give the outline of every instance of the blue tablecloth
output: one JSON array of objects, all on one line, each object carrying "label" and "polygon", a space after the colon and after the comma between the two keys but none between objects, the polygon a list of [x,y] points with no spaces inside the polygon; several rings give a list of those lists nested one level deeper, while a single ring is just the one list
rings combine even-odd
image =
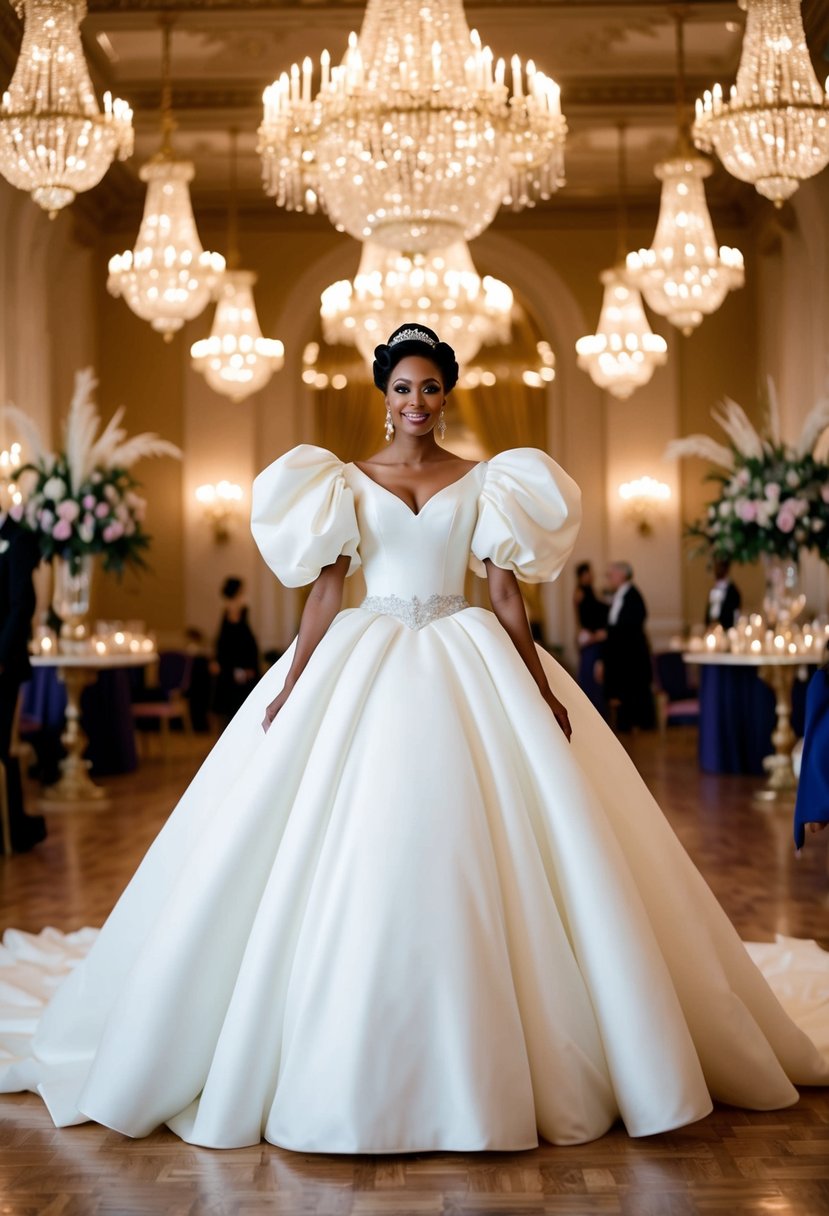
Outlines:
[{"label": "blue tablecloth", "polygon": [[[122,668],[101,670],[96,681],[84,689],[81,699],[81,724],[90,742],[84,755],[92,762],[91,774],[101,776],[133,772],[138,764],[131,704],[129,670]],[[36,750],[43,781],[57,779],[56,762],[66,753],[59,739],[63,728],[67,693],[54,667],[40,667],[33,671],[31,680],[23,688],[22,714],[27,733]]]},{"label": "blue tablecloth", "polygon": [[[771,737],[775,724],[775,696],[773,691],[760,677],[756,668],[732,666],[701,666],[699,690],[700,708],[699,741],[699,761],[701,769],[706,773],[763,775],[762,759],[774,751]],[[803,728],[806,683],[798,679],[794,684],[792,724],[796,734],[802,734]]]}]

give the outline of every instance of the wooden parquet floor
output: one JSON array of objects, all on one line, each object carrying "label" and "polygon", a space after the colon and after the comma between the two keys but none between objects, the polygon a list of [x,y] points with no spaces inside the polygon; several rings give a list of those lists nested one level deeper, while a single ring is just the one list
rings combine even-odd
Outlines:
[{"label": "wooden parquet floor", "polygon": [[[55,1131],[39,1099],[31,1095],[0,1096],[0,1216],[363,1216],[726,1216],[829,1216],[829,1090],[805,1090],[797,1107],[760,1114],[721,1107],[702,1122],[668,1134],[632,1141],[619,1126],[596,1143],[570,1148],[543,1147],[519,1154],[435,1154],[393,1157],[336,1157],[293,1154],[268,1146],[222,1152],[192,1148],[164,1129],[136,1142],[91,1124]],[[768,940],[777,932],[829,942],[829,887],[826,840],[810,841],[800,860],[793,856],[789,816],[784,810],[757,810],[750,802],[753,779],[702,777],[697,770],[692,732],[677,728],[664,740],[643,736],[632,741],[633,756],[684,843],[745,939]],[[36,931],[49,923],[66,930],[102,921],[195,768],[198,744],[182,740],[173,759],[145,762],[137,776],[109,780],[115,803],[110,811],[49,817],[49,841],[29,855],[0,860],[0,923]]]}]

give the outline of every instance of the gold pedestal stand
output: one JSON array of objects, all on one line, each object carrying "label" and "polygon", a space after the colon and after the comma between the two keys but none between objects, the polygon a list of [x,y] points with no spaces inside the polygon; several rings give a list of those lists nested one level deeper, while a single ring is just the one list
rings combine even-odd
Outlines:
[{"label": "gold pedestal stand", "polygon": [[66,686],[67,698],[64,730],[60,738],[68,755],[60,762],[61,776],[55,784],[46,788],[40,801],[40,807],[46,811],[63,810],[68,807],[81,809],[85,806],[96,809],[104,809],[110,805],[105,790],[94,783],[89,776],[90,761],[82,758],[88,739],[80,724],[80,700],[84,688],[96,679],[97,673],[95,669],[74,666],[59,668],[59,678]]},{"label": "gold pedestal stand", "polygon": [[775,706],[776,720],[772,738],[774,753],[764,758],[763,766],[768,775],[765,788],[754,792],[754,801],[764,804],[793,801],[797,787],[797,780],[792,767],[791,754],[796,742],[796,737],[791,725],[792,691],[798,668],[792,665],[762,665],[757,673],[774,690],[776,702]]}]

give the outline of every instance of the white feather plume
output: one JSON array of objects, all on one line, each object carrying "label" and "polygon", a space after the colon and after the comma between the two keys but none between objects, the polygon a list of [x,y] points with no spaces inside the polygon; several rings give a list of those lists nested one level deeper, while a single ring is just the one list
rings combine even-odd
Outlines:
[{"label": "white feather plume", "polygon": [[[96,437],[101,420],[92,398],[98,382],[91,367],[76,372],[74,392],[64,426],[64,450],[72,493],[76,494],[95,468],[107,469],[116,468],[127,469],[140,459],[157,456],[169,456],[180,459],[183,453],[177,446],[148,431],[130,438],[121,424],[125,413],[123,406],[118,409],[100,435]],[[25,413],[11,404],[0,409],[0,420],[8,419],[19,434],[24,446],[25,459],[49,471],[57,458],[48,451],[36,423]]]},{"label": "white feather plume", "polygon": [[8,404],[0,409],[0,417],[10,422],[20,438],[24,450],[23,455],[26,462],[36,463],[44,459],[47,453],[47,449],[40,431],[34,420],[20,408]]},{"label": "white feather plume", "polygon": [[807,455],[811,452],[816,453],[817,445],[823,434],[829,426],[829,397],[821,397],[806,418],[795,446],[798,455],[802,457]]},{"label": "white feather plume", "polygon": [[92,470],[90,459],[99,423],[99,417],[91,399],[97,380],[91,367],[76,372],[75,388],[64,426],[64,448],[72,492],[76,494]]},{"label": "white feather plume", "polygon": [[90,453],[90,459],[91,467],[109,467],[113,462],[111,458],[113,452],[126,437],[126,432],[119,426],[125,411],[123,406],[118,408],[112,418],[94,444]]},{"label": "white feather plume", "polygon": [[822,433],[814,445],[812,454],[816,462],[820,463],[829,464],[829,425]]},{"label": "white feather plume", "polygon": [[720,409],[712,411],[712,417],[729,436],[737,450],[745,457],[758,459],[762,458],[764,451],[762,439],[741,406],[729,398],[725,398]]},{"label": "white feather plume", "polygon": [[767,431],[768,437],[774,445],[779,445],[781,441],[781,419],[778,394],[773,379],[770,374],[767,378],[768,402],[768,427]]},{"label": "white feather plume", "polygon": [[694,434],[685,438],[673,440],[667,446],[664,453],[664,459],[678,459],[691,456],[695,456],[718,465],[731,472],[734,467],[734,456],[732,450],[709,436],[702,434]]},{"label": "white feather plume", "polygon": [[139,459],[150,457],[166,455],[181,459],[182,451],[175,445],[170,442],[160,438],[155,433],[145,432],[126,440],[113,449],[111,456],[111,466],[122,468],[128,468]]}]

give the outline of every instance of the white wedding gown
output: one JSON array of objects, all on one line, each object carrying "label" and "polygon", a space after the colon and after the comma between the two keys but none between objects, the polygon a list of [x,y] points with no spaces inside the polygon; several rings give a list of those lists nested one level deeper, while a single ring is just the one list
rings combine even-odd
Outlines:
[{"label": "white wedding gown", "polygon": [[[254,487],[254,534],[266,561],[285,584],[304,585],[343,552],[364,568],[369,599],[335,619],[267,736],[260,725],[265,706],[282,687],[290,652],[268,672],[212,750],[99,934],[8,934],[0,965],[0,1028],[5,1031],[0,1090],[37,1089],[58,1126],[90,1119],[136,1137],[164,1124],[198,1146],[235,1147],[267,1140],[289,1149],[340,1153],[527,1149],[544,1139],[565,1145],[600,1137],[620,1115],[632,1136],[660,1132],[702,1118],[714,1100],[764,1110],[796,1102],[795,1084],[829,1084],[829,1058],[788,1018],[610,730],[572,680],[543,653],[550,684],[569,709],[574,734],[569,745],[495,615],[462,602],[465,571],[487,558],[531,581],[556,577],[579,528],[579,491],[546,455],[527,449],[504,453],[433,496],[419,514],[356,468],[304,445],[263,471]],[[52,978],[70,970],[44,1010]]]}]

